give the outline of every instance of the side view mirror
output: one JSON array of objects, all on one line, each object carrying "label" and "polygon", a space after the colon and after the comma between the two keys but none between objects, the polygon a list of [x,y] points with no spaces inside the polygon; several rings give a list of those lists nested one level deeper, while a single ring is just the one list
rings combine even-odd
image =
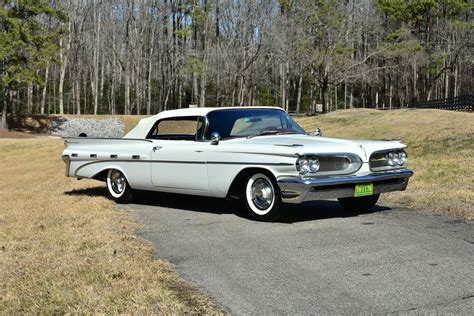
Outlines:
[{"label": "side view mirror", "polygon": [[213,132],[211,135],[211,144],[214,145],[218,145],[221,138],[220,134],[217,132]]},{"label": "side view mirror", "polygon": [[319,136],[319,137],[323,135],[321,130],[320,128],[316,128],[314,132],[313,136]]}]

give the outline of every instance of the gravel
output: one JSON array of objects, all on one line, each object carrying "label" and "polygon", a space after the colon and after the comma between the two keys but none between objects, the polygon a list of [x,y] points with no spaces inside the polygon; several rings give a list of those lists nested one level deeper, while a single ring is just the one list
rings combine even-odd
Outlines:
[{"label": "gravel", "polygon": [[53,121],[52,126],[52,134],[56,136],[65,137],[76,137],[81,136],[95,138],[121,138],[124,134],[124,123],[119,119],[115,118],[98,120],[94,119],[66,118],[62,117]]}]

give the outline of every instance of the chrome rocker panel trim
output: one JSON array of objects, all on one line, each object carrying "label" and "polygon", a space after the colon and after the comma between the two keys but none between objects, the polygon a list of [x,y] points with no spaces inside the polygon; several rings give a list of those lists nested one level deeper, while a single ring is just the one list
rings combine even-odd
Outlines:
[{"label": "chrome rocker panel trim", "polygon": [[365,175],[317,178],[292,178],[286,177],[278,178],[277,182],[280,188],[283,203],[301,203],[307,201],[348,197],[354,197],[354,184],[361,183],[366,183],[370,182],[374,184],[374,194],[378,194],[395,191],[404,191],[408,184],[408,179],[413,175],[413,171],[406,169],[393,171],[377,172]]}]

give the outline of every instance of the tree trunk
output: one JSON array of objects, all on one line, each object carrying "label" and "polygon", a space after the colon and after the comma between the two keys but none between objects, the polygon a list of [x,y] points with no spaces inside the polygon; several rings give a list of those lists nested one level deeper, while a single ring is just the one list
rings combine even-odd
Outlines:
[{"label": "tree trunk", "polygon": [[392,107],[393,91],[393,85],[391,80],[390,79],[389,94],[389,108],[391,111]]},{"label": "tree trunk", "polygon": [[125,97],[124,104],[124,113],[125,115],[129,115],[130,113],[130,78],[128,61],[126,61],[125,71],[124,76],[125,84],[124,99]]},{"label": "tree trunk", "polygon": [[[154,50],[154,47],[152,43],[150,43],[150,47],[148,55],[149,60],[148,61],[148,71],[147,86],[148,84],[147,91],[147,115],[151,115],[152,94],[152,86],[153,64],[152,62],[153,58],[152,58]],[[155,32],[155,28],[153,27],[152,29],[150,41],[152,41],[154,37]]]},{"label": "tree trunk", "polygon": [[205,67],[205,68],[202,75],[201,76],[200,88],[199,101],[199,107],[205,107],[206,88],[207,84],[206,71],[207,73],[207,67]]},{"label": "tree trunk", "polygon": [[84,73],[83,78],[83,82],[84,100],[84,114],[87,113],[88,100],[87,95],[87,90],[88,92],[87,85],[87,73]]},{"label": "tree trunk", "polygon": [[330,99],[329,92],[329,86],[327,82],[324,82],[321,86],[322,94],[323,112],[324,113],[328,113],[329,111],[329,97]]},{"label": "tree trunk", "polygon": [[183,91],[183,84],[181,80],[179,80],[178,87],[178,109],[181,109],[182,107]]},{"label": "tree trunk", "polygon": [[[97,18],[95,19],[97,24],[96,33],[96,38],[94,52],[94,62],[93,77],[94,75],[93,83],[93,87],[94,109],[94,115],[97,115],[98,110],[99,94],[99,53],[100,43],[101,21],[101,13],[100,11],[98,12],[93,15],[97,14]],[[97,10],[93,11],[96,12]]]},{"label": "tree trunk", "polygon": [[311,115],[315,114],[316,110],[316,94],[314,90],[314,86],[312,83],[310,86],[310,113]]},{"label": "tree trunk", "polygon": [[102,56],[101,69],[101,75],[99,93],[99,111],[102,107],[103,109],[103,103],[104,103],[103,99],[104,93],[104,81],[105,74],[104,76],[105,66],[105,62],[103,57]]},{"label": "tree trunk", "polygon": [[130,112],[130,36],[130,22],[132,18],[131,15],[134,10],[134,2],[130,0],[127,0],[127,16],[125,28],[125,53],[124,80],[125,84],[124,91],[124,114],[129,116]]},{"label": "tree trunk", "polygon": [[29,82],[27,86],[27,112],[28,114],[32,114],[33,112],[33,83]]},{"label": "tree trunk", "polygon": [[192,80],[193,84],[192,89],[192,103],[197,106],[198,104],[198,78],[196,73],[194,71],[192,75],[193,76]]},{"label": "tree trunk", "polygon": [[413,64],[413,96],[412,100],[415,101],[417,100],[417,67],[416,60]]},{"label": "tree trunk", "polygon": [[453,96],[456,97],[458,96],[458,67],[456,64],[454,72],[454,87]]},{"label": "tree trunk", "polygon": [[70,48],[71,41],[72,37],[71,32],[72,23],[73,22],[69,21],[68,26],[69,35],[67,36],[68,38],[66,45],[64,47],[64,40],[62,37],[60,40],[60,77],[58,93],[59,93],[59,114],[64,114],[64,93],[63,93],[66,70],[68,61],[68,57],[67,55]]},{"label": "tree trunk", "polygon": [[281,92],[280,97],[281,95],[280,107],[281,107],[286,110],[285,108],[286,106],[286,83],[284,67],[282,63],[280,63],[280,90]]},{"label": "tree trunk", "polygon": [[7,103],[7,90],[9,89],[4,89],[3,102],[3,106],[2,117],[0,123],[0,129],[3,129],[8,130],[7,113],[8,108]]},{"label": "tree trunk", "polygon": [[148,66],[148,71],[147,86],[148,84],[147,91],[147,108],[146,112],[148,116],[149,115],[151,114],[152,92],[152,65],[151,56],[153,51],[151,48],[149,58],[150,58]]},{"label": "tree trunk", "polygon": [[350,95],[349,100],[349,108],[353,109],[352,108],[354,107],[353,100],[353,85],[351,84],[349,89],[350,91],[349,90]]},{"label": "tree trunk", "polygon": [[79,115],[81,114],[81,109],[80,92],[80,84],[78,79],[76,79],[74,85],[75,83],[76,97],[76,114]]},{"label": "tree trunk", "polygon": [[49,62],[48,62],[46,67],[45,74],[45,81],[42,93],[42,97],[40,113],[42,114],[46,114],[45,113],[46,96],[48,83],[49,73]]},{"label": "tree trunk", "polygon": [[136,111],[136,115],[140,115],[141,113],[141,100],[140,77],[140,68],[138,65],[137,68],[135,72],[136,73],[135,78],[135,93]]},{"label": "tree trunk", "polygon": [[16,113],[16,109],[18,103],[19,105],[19,91],[17,90],[10,90],[11,102],[11,112],[14,116]]},{"label": "tree trunk", "polygon": [[344,80],[344,109],[347,109],[347,80]]},{"label": "tree trunk", "polygon": [[444,97],[446,100],[449,96],[449,73],[447,70],[445,73],[445,88]]},{"label": "tree trunk", "polygon": [[[67,62],[67,58],[64,53],[62,48],[61,47],[60,56],[61,63],[60,66],[60,76],[58,92],[59,94],[59,114],[64,114],[64,95],[63,91],[65,75],[66,71]],[[60,40],[61,46],[62,46],[63,39]]]},{"label": "tree trunk", "polygon": [[301,109],[301,103],[302,91],[303,81],[303,77],[301,74],[299,77],[298,88],[297,97],[296,112],[299,113],[300,113]]}]

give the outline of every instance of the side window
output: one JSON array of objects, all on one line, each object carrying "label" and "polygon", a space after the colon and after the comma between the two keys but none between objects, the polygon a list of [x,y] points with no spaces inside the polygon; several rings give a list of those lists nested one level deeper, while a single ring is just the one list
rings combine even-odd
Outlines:
[{"label": "side window", "polygon": [[203,117],[177,117],[175,118],[171,118],[160,120],[156,123],[146,138],[154,139],[171,140],[178,140],[193,141],[201,139],[205,126]]}]

